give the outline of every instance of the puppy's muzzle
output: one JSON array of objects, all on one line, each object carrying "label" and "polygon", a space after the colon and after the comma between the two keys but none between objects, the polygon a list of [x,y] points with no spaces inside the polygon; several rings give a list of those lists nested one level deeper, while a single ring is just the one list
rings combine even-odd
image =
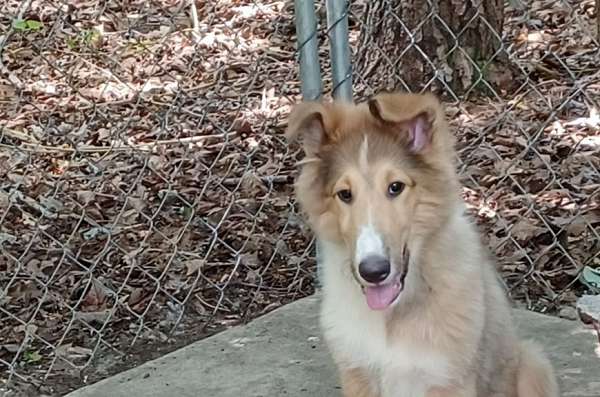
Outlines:
[{"label": "puppy's muzzle", "polygon": [[366,298],[367,304],[372,310],[384,310],[391,306],[398,300],[400,295],[404,288],[404,283],[408,270],[410,257],[407,249],[404,249],[400,258],[400,263],[395,266],[391,263],[389,259],[379,255],[370,255],[360,262],[358,268],[358,278]]}]

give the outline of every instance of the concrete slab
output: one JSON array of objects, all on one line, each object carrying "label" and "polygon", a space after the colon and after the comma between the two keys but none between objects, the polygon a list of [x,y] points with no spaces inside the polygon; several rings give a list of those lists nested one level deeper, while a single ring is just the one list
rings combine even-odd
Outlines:
[{"label": "concrete slab", "polygon": [[[341,395],[336,372],[322,340],[317,322],[318,306],[316,297],[310,297],[285,306],[243,327],[235,328],[193,344],[160,358],[95,384],[70,393],[67,397],[170,397],[305,397],[332,397]],[[563,397],[600,397],[600,350],[596,336],[575,322],[515,309],[515,317],[523,335],[540,341],[547,349],[559,374]]]}]

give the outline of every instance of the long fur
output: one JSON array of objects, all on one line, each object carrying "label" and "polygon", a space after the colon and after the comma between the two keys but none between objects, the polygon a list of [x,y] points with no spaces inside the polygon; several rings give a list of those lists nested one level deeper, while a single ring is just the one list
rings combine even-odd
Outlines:
[{"label": "long fur", "polygon": [[[551,364],[537,345],[520,341],[516,336],[508,302],[489,255],[483,247],[476,230],[464,214],[464,207],[459,198],[459,185],[454,164],[453,138],[444,119],[442,107],[433,95],[382,94],[366,104],[350,105],[315,103],[299,104],[292,113],[288,129],[288,137],[303,137],[307,157],[296,185],[299,202],[319,240],[322,271],[323,298],[320,318],[326,339],[340,372],[345,397],[558,397],[559,391]],[[354,247],[359,225],[367,221],[368,212],[368,222],[377,222],[392,258],[404,245],[412,252],[407,275],[397,304],[383,311],[374,311],[368,307],[357,275]],[[406,190],[399,199],[389,200],[381,187],[390,173],[404,179]],[[341,186],[357,191],[356,201],[350,206],[336,200],[335,190]],[[415,145],[414,136],[422,125],[428,126],[427,132]]]},{"label": "long fur", "polygon": [[518,397],[527,396],[534,397],[559,396],[559,389],[555,379],[552,366],[550,362],[543,352],[540,346],[531,341],[524,341],[521,345],[521,353],[518,380]]}]

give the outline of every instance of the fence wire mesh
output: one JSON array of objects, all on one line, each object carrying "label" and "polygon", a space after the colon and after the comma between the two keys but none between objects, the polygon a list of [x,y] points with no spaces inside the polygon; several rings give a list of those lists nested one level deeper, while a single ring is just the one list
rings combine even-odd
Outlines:
[{"label": "fence wire mesh", "polygon": [[291,186],[295,152],[280,137],[287,104],[297,97],[293,8],[282,2],[223,1],[193,3],[174,1],[86,2],[2,1],[2,118],[0,164],[0,240],[0,378],[7,390],[28,395],[58,394],[113,371],[257,315],[312,292],[311,237],[295,213]]},{"label": "fence wire mesh", "polygon": [[[293,3],[273,0],[79,2],[7,0],[0,5],[0,286],[0,390],[8,395],[59,395],[219,330],[247,320],[313,292],[314,263],[312,237],[297,212],[292,187],[299,148],[286,145],[281,135],[290,104],[300,98]],[[538,311],[568,310],[578,295],[595,287],[580,276],[583,270],[600,268],[600,119],[597,100],[600,89],[600,58],[593,1],[487,1],[467,7],[462,20],[441,6],[447,1],[390,1],[348,2],[349,43],[353,56],[353,92],[357,101],[383,89],[434,90],[443,98],[456,133],[465,198],[494,254],[512,297]],[[317,2],[317,33],[326,93],[332,90],[325,2]],[[490,43],[486,57],[472,58],[471,46],[476,39]],[[444,38],[445,51],[432,52],[428,37]],[[488,5],[502,6],[501,17]],[[497,68],[495,60],[503,61],[506,68]]]}]

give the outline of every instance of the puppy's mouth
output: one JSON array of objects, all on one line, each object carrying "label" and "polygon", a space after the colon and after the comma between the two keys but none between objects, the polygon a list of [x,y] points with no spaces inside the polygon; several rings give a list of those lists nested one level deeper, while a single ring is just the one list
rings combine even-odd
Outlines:
[{"label": "puppy's mouth", "polygon": [[367,304],[371,310],[385,310],[394,304],[398,299],[405,286],[405,279],[408,272],[409,262],[408,254],[403,255],[402,271],[393,275],[380,283],[361,286],[366,299]]}]

